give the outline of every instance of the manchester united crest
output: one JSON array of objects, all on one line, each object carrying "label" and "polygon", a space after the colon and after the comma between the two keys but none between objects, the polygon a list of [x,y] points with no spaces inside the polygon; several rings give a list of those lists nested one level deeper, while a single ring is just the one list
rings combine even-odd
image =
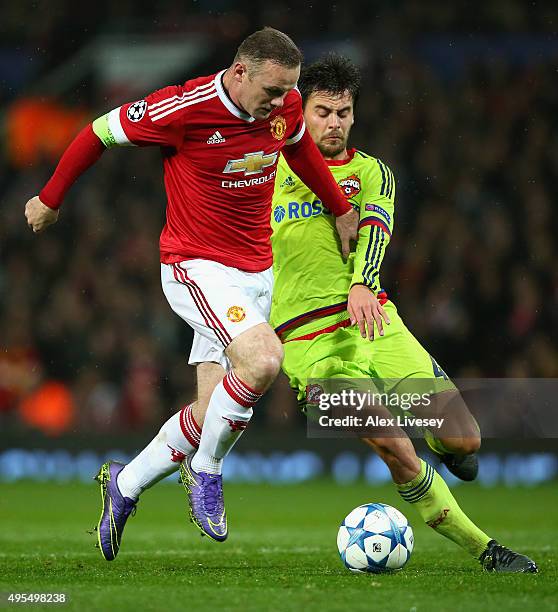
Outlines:
[{"label": "manchester united crest", "polygon": [[245,310],[239,306],[231,306],[227,312],[227,318],[233,323],[237,323],[241,321],[245,318],[246,314]]},{"label": "manchester united crest", "polygon": [[286,121],[283,116],[279,115],[275,117],[270,121],[270,130],[273,137],[278,140],[282,140],[285,136],[287,127]]}]

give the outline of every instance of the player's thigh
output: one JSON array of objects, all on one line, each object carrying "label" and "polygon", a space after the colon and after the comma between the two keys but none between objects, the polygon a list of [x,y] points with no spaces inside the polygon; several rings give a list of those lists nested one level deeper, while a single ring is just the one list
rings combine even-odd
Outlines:
[{"label": "player's thigh", "polygon": [[[376,376],[385,382],[385,387],[389,389],[397,387],[400,392],[404,386],[415,388],[418,393],[423,387],[430,392],[442,392],[456,389],[454,384],[440,367],[436,361],[414,336],[406,326],[392,303],[390,301],[384,306],[392,323],[384,329],[385,335],[378,337],[371,343],[369,359]],[[421,384],[418,379],[425,379]]]},{"label": "player's thigh", "polygon": [[448,437],[459,438],[472,445],[478,444],[479,428],[455,385],[436,361],[406,327],[393,304],[389,303],[385,306],[392,322],[384,336],[373,341],[373,364],[379,378],[383,380],[387,387],[398,393],[401,397],[404,395],[429,393],[429,401],[414,404],[411,410],[415,416],[423,418],[444,418],[443,427],[434,433],[438,438]]},{"label": "player's thigh", "polygon": [[352,328],[341,328],[330,333],[321,335],[311,340],[297,340],[284,343],[285,357],[283,363],[283,370],[288,377],[291,387],[297,390],[298,399],[302,400],[306,397],[307,387],[310,381],[328,380],[338,378],[370,378],[370,373],[364,368],[358,354],[359,348],[355,342],[359,333]]},{"label": "player's thigh", "polygon": [[238,336],[247,330],[267,320],[265,314],[258,303],[257,296],[265,287],[266,273],[257,273],[248,275],[239,270],[209,260],[193,259],[170,265],[162,264],[161,269],[163,291],[172,309],[200,335],[221,346],[223,350]]},{"label": "player's thigh", "polygon": [[225,372],[229,371],[232,366],[229,360],[226,356],[222,345],[214,339],[209,339],[195,331],[190,354],[188,361],[189,365],[198,366],[199,364],[212,363],[219,364]]},{"label": "player's thigh", "polygon": [[283,357],[283,349],[280,341],[268,322],[271,308],[273,285],[273,273],[271,268],[260,273],[240,273],[243,281],[258,289],[250,294],[254,305],[250,308],[258,311],[259,319],[254,319],[254,324],[245,326],[241,333],[237,334],[225,352],[227,357],[235,368],[241,367],[258,366],[263,367],[264,362],[268,360],[279,370]]}]

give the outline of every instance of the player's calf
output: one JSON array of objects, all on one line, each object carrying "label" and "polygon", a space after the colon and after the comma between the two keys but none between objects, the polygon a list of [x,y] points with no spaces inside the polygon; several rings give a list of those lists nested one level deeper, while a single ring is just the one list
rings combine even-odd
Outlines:
[{"label": "player's calf", "polygon": [[226,372],[222,365],[212,362],[203,362],[196,365],[196,375],[197,397],[196,401],[192,405],[192,415],[200,430],[203,425],[211,397],[216,387],[223,379],[226,374]]},{"label": "player's calf", "polygon": [[362,439],[366,444],[371,447],[386,464],[392,476],[393,481],[397,484],[408,482],[417,476],[420,470],[421,465],[412,443],[402,430],[400,437]]},{"label": "player's calf", "polygon": [[478,459],[476,454],[481,444],[481,437],[478,425],[458,391],[449,391],[432,396],[433,401],[429,409],[432,415],[443,419],[443,427],[434,433],[429,430],[424,430],[424,438],[430,448],[453,475],[464,481],[473,481],[478,475]]},{"label": "player's calf", "polygon": [[192,519],[202,531],[217,541],[223,541],[227,536],[227,526],[224,506],[221,473],[223,460],[247,427],[253,413],[253,408],[278,374],[283,358],[283,347],[268,323],[261,323],[247,330],[235,338],[227,348],[225,352],[233,367],[216,386],[211,396],[204,423],[198,452],[184,463],[182,474],[182,481],[188,492]]}]

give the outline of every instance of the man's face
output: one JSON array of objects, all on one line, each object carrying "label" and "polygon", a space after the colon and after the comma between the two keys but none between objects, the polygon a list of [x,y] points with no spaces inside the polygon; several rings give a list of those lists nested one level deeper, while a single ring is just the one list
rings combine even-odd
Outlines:
[{"label": "man's face", "polygon": [[354,122],[353,102],[351,94],[334,95],[318,91],[309,95],[304,108],[304,117],[311,136],[324,157],[331,158],[343,152],[346,148],[351,128]]},{"label": "man's face", "polygon": [[240,84],[238,97],[243,109],[256,119],[265,119],[277,108],[283,106],[286,95],[296,86],[300,73],[300,67],[294,68],[288,68],[267,60],[259,66],[237,63],[234,67],[234,77]]}]

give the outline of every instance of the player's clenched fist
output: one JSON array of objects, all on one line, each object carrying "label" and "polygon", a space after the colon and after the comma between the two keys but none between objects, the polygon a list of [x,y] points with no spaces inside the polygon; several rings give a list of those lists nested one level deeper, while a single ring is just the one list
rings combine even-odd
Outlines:
[{"label": "player's clenched fist", "polygon": [[59,211],[50,208],[41,202],[38,196],[35,196],[26,203],[25,210],[25,215],[28,224],[33,230],[33,232],[38,233],[42,231],[57,221],[59,213]]}]

